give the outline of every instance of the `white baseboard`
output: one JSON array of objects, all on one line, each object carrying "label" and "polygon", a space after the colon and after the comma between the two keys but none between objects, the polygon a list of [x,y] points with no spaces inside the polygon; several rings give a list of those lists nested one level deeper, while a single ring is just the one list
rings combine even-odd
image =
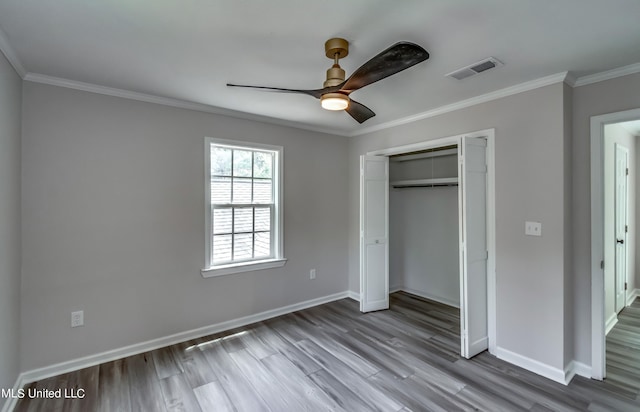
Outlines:
[{"label": "white baseboard", "polygon": [[630,292],[627,298],[626,306],[630,306],[637,297],[640,296],[640,289],[637,288]]},{"label": "white baseboard", "polygon": [[21,374],[21,386],[39,380],[96,365],[149,351],[216,333],[235,328],[316,306],[349,297],[351,292],[346,291],[294,304],[235,319],[167,336],[96,354],[28,371]]},{"label": "white baseboard", "polygon": [[[1,412],[8,412],[13,411],[19,399],[16,395],[16,397],[7,398]],[[17,379],[12,390],[12,394],[17,394],[19,389],[21,389],[25,384],[24,378],[24,374],[20,374]]]},{"label": "white baseboard", "polygon": [[618,321],[617,314],[615,313],[613,314],[612,314],[606,322],[605,327],[605,337],[610,332],[612,328],[616,325]]},{"label": "white baseboard", "polygon": [[[403,291],[417,296],[444,304],[450,306],[454,307],[459,308],[459,303],[455,301],[442,298],[436,296],[430,295],[424,292],[404,287],[399,285],[390,286],[389,291],[390,294],[396,292]],[[350,290],[346,293],[348,293],[348,297],[359,302],[360,300],[360,294],[356,292]]]},{"label": "white baseboard", "polygon": [[390,286],[389,291],[389,293],[393,293],[404,290],[403,289],[402,286],[397,285],[393,286]]},{"label": "white baseboard", "polygon": [[399,291],[400,290],[420,297],[441,303],[452,307],[459,308],[460,306],[458,301],[453,300],[437,296],[421,291],[405,287],[400,287]]},{"label": "white baseboard", "polygon": [[565,381],[567,385],[569,384],[575,375],[578,375],[587,378],[591,379],[591,367],[583,363],[572,360],[565,368]]},{"label": "white baseboard", "polygon": [[568,384],[565,377],[565,371],[524,356],[510,351],[504,348],[496,347],[496,355],[498,358],[528,370],[539,375],[564,385]]}]

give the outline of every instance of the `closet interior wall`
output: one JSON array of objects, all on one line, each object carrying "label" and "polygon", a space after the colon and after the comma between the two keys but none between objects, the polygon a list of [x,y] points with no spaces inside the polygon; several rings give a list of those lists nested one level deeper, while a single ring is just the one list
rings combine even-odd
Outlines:
[{"label": "closet interior wall", "polygon": [[[454,186],[396,188],[392,185],[389,191],[389,282],[391,290],[402,290],[456,307],[460,305],[458,188]],[[389,164],[390,181],[458,177],[458,158],[455,154],[404,161],[398,161],[391,157]]]}]

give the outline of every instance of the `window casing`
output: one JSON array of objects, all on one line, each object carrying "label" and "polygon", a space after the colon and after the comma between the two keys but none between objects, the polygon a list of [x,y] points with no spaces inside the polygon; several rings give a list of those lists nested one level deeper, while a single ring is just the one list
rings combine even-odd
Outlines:
[{"label": "window casing", "polygon": [[282,255],[282,191],[281,187],[282,147],[253,143],[207,138],[205,142],[206,226],[206,265],[202,272],[204,277],[224,275],[239,272],[282,266],[286,261]]}]

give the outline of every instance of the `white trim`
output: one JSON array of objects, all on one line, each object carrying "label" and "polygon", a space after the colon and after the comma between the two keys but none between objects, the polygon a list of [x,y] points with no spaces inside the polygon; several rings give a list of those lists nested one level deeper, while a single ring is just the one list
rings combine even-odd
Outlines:
[{"label": "white trim", "polygon": [[349,297],[349,292],[345,291],[274,309],[227,321],[151,340],[116,349],[28,371],[22,374],[22,385],[43,379],[130,356],[205,336],[262,321],[272,318]]},{"label": "white trim", "polygon": [[347,297],[358,302],[360,301],[360,294],[357,292],[353,292],[355,291],[348,290],[347,293]]},{"label": "white trim", "polygon": [[219,266],[213,268],[203,269],[201,271],[202,276],[206,278],[229,275],[230,274],[238,273],[261,270],[275,268],[284,266],[288,259],[280,258],[282,259],[271,259],[256,261],[251,261]]},{"label": "white trim", "polygon": [[640,296],[640,289],[636,288],[627,295],[627,299],[626,306],[630,306],[633,303],[636,298]]},{"label": "white trim", "polygon": [[593,379],[602,380],[605,376],[605,354],[606,350],[604,308],[604,277],[603,270],[600,265],[604,258],[604,187],[603,183],[604,169],[604,125],[640,119],[640,108],[602,115],[592,116],[590,120],[590,140],[591,156],[590,160],[591,182],[591,299],[591,371]]},{"label": "white trim", "polygon": [[323,127],[312,126],[296,122],[231,110],[200,103],[136,92],[35,73],[27,73],[10,46],[5,37],[0,36],[0,48],[22,78],[27,81],[57,86],[162,105],[256,121],[322,133],[350,137],[361,135],[402,125],[506,97],[560,82],[564,82],[573,87],[577,87],[640,72],[640,63],[633,64],[599,73],[578,78],[574,78],[570,72],[562,72],[480,95],[454,103],[391,121],[353,131],[348,131]]},{"label": "white trim", "polygon": [[0,52],[2,52],[14,69],[19,76],[19,77],[24,78],[27,73],[19,58],[17,54],[10,44],[7,36],[5,32],[0,28]]},{"label": "white trim", "polygon": [[[12,398],[7,398],[1,412],[8,412],[13,411],[16,406],[19,399],[17,396]],[[17,394],[19,389],[23,388],[25,384],[24,373],[21,373],[18,377],[12,389],[13,393]]]},{"label": "white trim", "polygon": [[117,97],[167,106],[202,112],[222,115],[241,119],[250,120],[282,126],[328,134],[346,136],[345,132],[325,127],[316,127],[300,123],[264,116],[247,113],[205,104],[172,98],[159,96],[126,90],[77,81],[35,73],[28,73],[24,76],[24,80],[33,82],[78,90],[93,93]]},{"label": "white trim", "polygon": [[516,353],[500,347],[496,347],[496,351],[495,355],[500,359],[520,367],[544,377],[564,385],[568,384],[565,377],[565,371],[562,369],[556,368],[538,361]]},{"label": "white trim", "polygon": [[454,111],[510,96],[553,84],[564,82],[568,76],[568,71],[559,73],[505,88],[467,99],[451,104],[402,118],[372,126],[363,128],[348,134],[350,136],[357,136],[410,123]]},{"label": "white trim", "polygon": [[613,313],[607,320],[605,326],[605,336],[608,335],[611,330],[618,322],[618,318],[616,313]]},{"label": "white trim", "polygon": [[[204,166],[205,220],[205,267],[200,271],[203,277],[209,277],[220,276],[243,272],[279,267],[286,263],[284,256],[284,209],[283,178],[284,148],[280,146],[261,143],[205,137],[204,142]],[[273,256],[258,261],[234,262],[226,265],[212,266],[211,247],[212,228],[211,215],[211,172],[210,157],[212,144],[222,145],[237,149],[260,150],[272,151],[274,155],[274,166],[272,180],[272,189],[274,194],[273,209],[273,229],[271,233],[273,245]]]},{"label": "white trim", "polygon": [[389,128],[436,116],[468,107],[553,84],[566,81],[571,85],[572,81],[567,71],[555,74],[491,92],[458,102],[402,118],[353,131],[347,131],[323,127],[317,127],[295,122],[226,109],[210,105],[131,91],[93,84],[36,73],[27,73],[23,76],[24,80],[39,83],[51,85],[100,94],[197,111],[216,114],[224,115],[236,118],[251,120],[323,133],[342,136],[351,137]]},{"label": "white trim", "polygon": [[587,365],[583,363],[573,360],[566,366],[564,371],[565,375],[565,384],[568,385],[576,374],[577,375],[587,378],[591,378],[591,368]]},{"label": "white trim", "polygon": [[403,287],[398,285],[394,285],[389,287],[389,294],[396,293],[396,292],[403,291],[404,289]]},{"label": "white trim", "polygon": [[376,150],[365,153],[371,156],[389,156],[416,151],[418,151],[458,144],[461,137],[468,134],[461,134],[458,135],[440,138],[399,146]]},{"label": "white trim", "polygon": [[400,287],[397,291],[403,291],[417,296],[426,299],[441,303],[453,307],[458,308],[460,307],[459,302],[454,300],[440,297],[421,291],[405,287]]},{"label": "white trim", "polygon": [[591,84],[616,78],[636,73],[640,73],[640,63],[636,63],[625,66],[590,75],[579,77],[575,82],[574,87],[578,87]]}]

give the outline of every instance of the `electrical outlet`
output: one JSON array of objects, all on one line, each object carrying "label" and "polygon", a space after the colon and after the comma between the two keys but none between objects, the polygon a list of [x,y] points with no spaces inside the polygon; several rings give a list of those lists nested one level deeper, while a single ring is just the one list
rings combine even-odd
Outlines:
[{"label": "electrical outlet", "polygon": [[315,279],[316,277],[316,269],[311,269],[309,274],[309,278],[311,279]]},{"label": "electrical outlet", "polygon": [[541,224],[540,222],[536,222],[526,221],[525,224],[525,233],[526,235],[535,236],[541,236]]},{"label": "electrical outlet", "polygon": [[81,309],[81,311],[75,311],[71,313],[71,327],[76,327],[83,326],[84,324],[84,313]]}]

